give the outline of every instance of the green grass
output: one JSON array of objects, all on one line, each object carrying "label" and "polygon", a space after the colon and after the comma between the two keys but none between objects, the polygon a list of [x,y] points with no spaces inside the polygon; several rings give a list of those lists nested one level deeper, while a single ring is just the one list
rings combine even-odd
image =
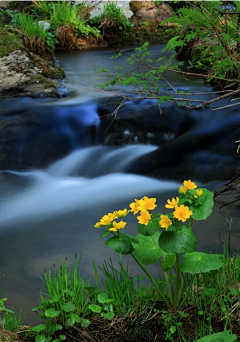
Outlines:
[{"label": "green grass", "polygon": [[32,16],[25,14],[27,13],[22,13],[17,15],[17,22],[24,35],[25,35],[29,38],[31,38],[36,37],[46,41],[47,36],[47,32],[42,26],[37,23],[39,22],[32,17]]},{"label": "green grass", "polygon": [[6,312],[4,315],[4,321],[3,325],[4,329],[14,332],[18,331],[23,324],[23,323],[25,319],[25,315],[23,311],[24,310],[20,310],[19,314],[15,314],[14,312]]},{"label": "green grass", "polygon": [[[128,264],[124,265],[121,258],[117,268],[114,267],[112,260],[104,262],[99,268],[102,273],[101,278],[94,262],[95,279],[96,285],[92,286],[90,281],[85,281],[79,272],[80,264],[80,259],[75,258],[74,265],[70,267],[65,261],[45,272],[44,280],[46,291],[41,292],[41,301],[39,307],[34,309],[45,323],[32,329],[47,339],[58,339],[61,333],[61,339],[68,334],[70,329],[71,335],[76,337],[69,324],[73,324],[94,338],[100,334],[105,342],[105,334],[110,340],[114,337],[114,341],[148,341],[163,335],[166,341],[175,342],[193,342],[207,335],[229,330],[238,335],[240,334],[239,318],[240,314],[239,304],[240,298],[239,288],[240,284],[240,256],[229,257],[224,252],[224,264],[221,269],[198,275],[192,287],[187,301],[180,311],[175,312],[168,310],[165,304],[158,297],[155,290],[150,286],[142,285],[142,277],[132,277]],[[99,293],[104,293],[107,298],[111,299],[112,309],[115,315],[113,320],[103,318],[99,311],[93,311],[89,309],[90,303],[94,307],[99,305]],[[166,285],[163,278],[158,281],[162,286]],[[104,303],[101,310],[107,310]]]}]

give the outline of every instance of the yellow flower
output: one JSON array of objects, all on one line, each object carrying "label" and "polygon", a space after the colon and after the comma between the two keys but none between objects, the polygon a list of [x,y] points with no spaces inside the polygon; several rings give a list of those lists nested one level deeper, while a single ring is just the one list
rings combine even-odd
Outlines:
[{"label": "yellow flower", "polygon": [[113,214],[115,214],[115,218],[127,216],[126,215],[130,212],[126,209],[122,209],[124,210],[119,210],[114,212]]},{"label": "yellow flower", "polygon": [[183,187],[185,186],[180,186],[179,191],[180,194],[186,194],[187,192],[187,188]]},{"label": "yellow flower", "polygon": [[150,219],[151,219],[151,215],[148,211],[144,210],[142,210],[141,213],[141,215],[137,217],[138,220],[140,224],[142,224],[147,225]]},{"label": "yellow flower", "polygon": [[118,223],[115,221],[113,221],[113,226],[115,227],[108,229],[111,231],[116,231],[120,229],[122,229],[126,226],[126,222],[122,221],[118,222]]},{"label": "yellow flower", "polygon": [[104,225],[108,225],[116,218],[115,213],[108,213],[108,214],[103,216],[100,220],[100,224],[104,226]]},{"label": "yellow flower", "polygon": [[193,190],[191,189],[197,188],[197,185],[193,182],[190,180],[186,181],[183,182],[184,187],[188,190]]},{"label": "yellow flower", "polygon": [[165,228],[167,230],[170,225],[171,227],[172,223],[168,216],[166,215],[162,215],[160,216],[161,220],[160,219],[159,223],[161,227],[161,228]]},{"label": "yellow flower", "polygon": [[189,210],[189,208],[183,204],[178,207],[176,207],[174,212],[173,213],[174,217],[178,219],[180,221],[184,222],[188,219],[189,219],[193,212]]},{"label": "yellow flower", "polygon": [[172,208],[176,208],[178,205],[179,199],[177,196],[176,199],[174,198],[173,197],[171,202],[168,198],[167,203],[169,203],[165,205],[165,207],[170,209]]},{"label": "yellow flower", "polygon": [[134,203],[133,201],[130,205],[129,205],[131,209],[130,211],[134,213],[134,215],[138,213],[139,212],[138,205],[138,201],[136,198]]},{"label": "yellow flower", "polygon": [[149,198],[146,196],[145,196],[140,200],[139,199],[138,204],[137,209],[141,211],[146,210],[144,211],[149,210],[153,210],[158,206],[154,203],[156,202],[156,198]]},{"label": "yellow flower", "polygon": [[101,223],[102,222],[98,222],[93,226],[96,228],[100,228],[102,226]]},{"label": "yellow flower", "polygon": [[197,195],[200,196],[203,194],[203,190],[201,189],[197,189],[196,192]]}]

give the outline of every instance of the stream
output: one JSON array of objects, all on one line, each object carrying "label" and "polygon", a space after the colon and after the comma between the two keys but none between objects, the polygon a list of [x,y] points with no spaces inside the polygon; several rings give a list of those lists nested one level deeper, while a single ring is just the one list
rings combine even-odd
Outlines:
[{"label": "stream", "polygon": [[[93,260],[99,265],[111,258],[117,268],[119,256],[104,245],[100,236],[103,230],[92,227],[102,215],[115,210],[126,208],[135,199],[143,196],[156,197],[159,210],[162,212],[167,199],[176,196],[176,192],[184,179],[189,179],[187,167],[195,165],[192,179],[199,186],[220,190],[226,181],[214,177],[214,173],[230,165],[236,166],[231,155],[221,154],[221,147],[230,143],[228,151],[234,154],[237,148],[235,142],[240,136],[240,114],[237,108],[215,112],[211,112],[211,107],[200,111],[164,105],[166,116],[161,117],[158,113],[156,103],[147,101],[127,106],[125,112],[136,116],[142,126],[133,132],[129,128],[127,120],[119,121],[119,125],[123,124],[124,130],[117,135],[114,131],[106,135],[101,124],[102,105],[109,96],[120,90],[124,90],[131,94],[131,90],[127,87],[113,86],[105,94],[97,92],[93,85],[102,83],[107,79],[93,71],[95,66],[111,68],[110,58],[116,51],[111,49],[70,52],[58,52],[56,56],[67,75],[64,91],[69,95],[58,99],[32,98],[0,99],[0,111],[7,114],[10,125],[15,125],[12,132],[13,138],[9,138],[9,153],[1,165],[0,178],[1,185],[0,200],[0,270],[3,275],[0,284],[1,293],[7,298],[6,307],[14,309],[17,314],[22,307],[26,316],[25,324],[35,324],[40,321],[38,316],[30,310],[38,305],[44,270],[67,257],[68,263],[72,265],[75,254],[82,255],[80,267],[81,274],[88,278],[94,279]],[[231,205],[218,208],[234,199],[234,195],[216,197],[213,215],[205,222],[198,221],[193,229],[198,241],[197,251],[221,250],[223,243],[229,243],[229,221],[233,221],[230,232],[232,253],[239,249],[240,221],[239,209]],[[186,79],[179,74],[167,74],[167,80],[178,89],[205,93],[213,89],[204,83],[199,76]],[[148,174],[143,172],[145,160],[151,158],[160,151],[159,160],[166,158],[168,166],[161,162],[160,176],[154,178],[154,165]],[[126,229],[129,234],[136,234],[136,218],[132,215],[128,217]],[[123,256],[124,262],[129,264],[134,276],[143,273],[128,256]],[[151,126],[164,119],[165,127],[159,139]],[[151,50],[154,58],[158,58],[163,45],[152,45]],[[203,169],[209,172],[213,170],[213,176],[196,177]],[[150,265],[149,270],[157,275],[159,271],[158,265]],[[146,133],[141,139],[140,128],[146,126]],[[131,53],[135,47],[124,48],[125,53]],[[205,100],[217,95],[200,95]],[[127,69],[126,58],[119,62]],[[25,129],[19,135],[19,125]],[[186,168],[185,176],[179,170]],[[139,164],[142,171],[135,172]],[[189,154],[189,159],[185,160],[185,154]],[[146,168],[150,168],[150,161]],[[226,103],[222,101],[218,105]]]}]

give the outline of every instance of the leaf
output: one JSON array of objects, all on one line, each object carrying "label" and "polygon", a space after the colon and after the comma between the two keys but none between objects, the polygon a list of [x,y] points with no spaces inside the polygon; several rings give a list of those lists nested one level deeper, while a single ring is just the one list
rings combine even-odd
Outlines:
[{"label": "leaf", "polygon": [[66,312],[70,312],[74,310],[75,309],[75,305],[71,302],[69,302],[65,304],[61,307],[63,311],[64,310]]},{"label": "leaf", "polygon": [[105,293],[101,293],[103,294],[99,294],[98,297],[97,296],[99,302],[102,303],[109,303],[113,301],[114,300],[107,297],[109,296]]},{"label": "leaf", "polygon": [[105,230],[103,234],[102,232],[102,235],[100,237],[102,238],[108,236],[111,232],[107,230]]},{"label": "leaf", "polygon": [[136,235],[139,242],[139,244],[132,243],[133,247],[135,248],[134,253],[134,254],[143,264],[148,265],[149,265],[156,262],[160,257],[161,256],[165,256],[166,254],[159,246],[158,240],[161,233],[162,232],[157,232],[151,236],[144,236],[140,234]]},{"label": "leaf", "polygon": [[46,325],[45,324],[42,324],[32,327],[32,331],[39,332],[45,329],[46,327]]},{"label": "leaf", "polygon": [[52,303],[50,304],[58,302],[61,298],[61,295],[57,295],[55,296],[50,299],[49,298],[49,303]]},{"label": "leaf", "polygon": [[81,319],[78,315],[73,313],[74,312],[71,312],[68,318],[68,321],[72,326],[75,322],[80,323]]},{"label": "leaf", "polygon": [[165,272],[169,272],[171,270],[175,263],[176,258],[176,254],[166,254],[166,255],[161,263],[161,267],[164,273]]},{"label": "leaf", "polygon": [[59,315],[61,311],[59,310],[55,310],[55,308],[51,308],[45,311],[45,316],[48,317],[54,318],[59,316]]},{"label": "leaf", "polygon": [[90,323],[91,322],[87,319],[82,319],[81,321],[81,325],[83,328],[88,326]]},{"label": "leaf", "polygon": [[119,236],[115,236],[111,238],[108,239],[104,244],[106,245],[115,251],[115,252],[126,255],[126,254],[130,254],[133,250],[132,244],[131,243],[124,233],[120,232],[119,231]]},{"label": "leaf", "polygon": [[35,339],[36,342],[46,342],[47,340],[45,335],[37,335]]},{"label": "leaf", "polygon": [[192,274],[196,274],[203,273],[218,269],[223,266],[222,255],[218,254],[209,254],[201,252],[194,252],[192,253],[186,253],[182,262],[180,266],[180,270],[183,272]]},{"label": "leaf", "polygon": [[139,223],[137,224],[138,232],[141,234],[145,236],[150,236],[154,234],[158,231],[160,231],[159,219],[154,219],[150,221],[149,222],[147,225],[144,225]]},{"label": "leaf", "polygon": [[231,334],[231,332],[230,330],[226,330],[226,331],[209,335],[202,338],[194,342],[232,342],[237,341],[237,337],[235,334]]},{"label": "leaf", "polygon": [[113,319],[115,315],[114,312],[110,312],[106,313],[101,313],[101,316],[109,320],[112,320]]},{"label": "leaf", "polygon": [[95,304],[91,304],[88,306],[90,310],[96,313],[100,313],[102,310],[102,309],[99,305]]},{"label": "leaf", "polygon": [[170,253],[189,253],[194,251],[196,247],[197,241],[193,233],[187,227],[183,226],[182,230],[172,231],[164,231],[161,235],[159,239],[159,245],[165,252]]},{"label": "leaf", "polygon": [[[189,209],[193,211],[192,218],[195,220],[204,220],[211,215],[214,204],[213,197],[214,193],[204,188],[200,189],[200,188],[198,189],[203,191],[203,193],[198,199],[197,206],[193,205],[190,205]],[[193,191],[195,190],[190,190]]]}]

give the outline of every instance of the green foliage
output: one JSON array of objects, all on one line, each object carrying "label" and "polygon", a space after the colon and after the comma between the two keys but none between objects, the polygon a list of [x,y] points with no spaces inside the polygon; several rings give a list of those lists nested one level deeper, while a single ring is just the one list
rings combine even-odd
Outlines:
[{"label": "green foliage", "polygon": [[128,32],[132,27],[133,26],[127,18],[122,12],[116,5],[114,2],[109,2],[105,5],[104,6],[104,10],[102,14],[97,17],[92,18],[91,21],[92,24],[100,24],[99,28],[100,27],[109,28],[118,28],[116,29],[124,30],[124,34],[128,34]]},{"label": "green foliage", "polygon": [[23,33],[25,35],[30,38],[35,37],[45,40],[47,36],[47,31],[40,25],[39,24],[37,20],[36,20],[31,16],[24,13],[19,13],[17,14],[16,15],[16,25],[19,26]]},{"label": "green foliage", "polygon": [[131,271],[129,270],[128,263],[125,267],[123,264],[122,259],[120,259],[119,264],[119,271],[115,268],[111,259],[109,263],[105,261],[101,267],[99,267],[105,277],[102,280],[104,294],[99,295],[99,297],[106,296],[112,299],[112,303],[114,307],[114,310],[118,316],[123,317],[123,318],[128,316],[130,312],[132,312],[137,315],[147,310],[149,303],[151,299],[151,294],[148,295],[146,288],[141,285],[141,281],[144,276],[135,278],[131,276]]},{"label": "green foliage", "polygon": [[232,342],[237,341],[237,336],[229,331],[226,331],[222,332],[213,334],[203,337],[196,341],[197,342]]},{"label": "green foliage", "polygon": [[[166,215],[151,213],[157,207],[155,198],[149,198],[146,196],[139,200],[135,199],[129,206],[134,214],[139,213],[138,220],[138,230],[139,234],[135,237],[129,235],[122,232],[127,223],[122,220],[128,213],[127,209],[116,211],[103,216],[95,225],[96,228],[105,227],[105,231],[113,233],[113,237],[107,239],[105,244],[113,250],[121,254],[130,254],[144,271],[152,283],[160,297],[170,309],[176,310],[180,308],[188,298],[188,294],[191,289],[192,283],[194,279],[193,275],[218,269],[222,267],[223,263],[220,255],[209,255],[205,253],[194,252],[197,244],[196,238],[192,231],[193,219],[200,220],[204,220],[211,215],[213,207],[213,193],[206,189],[198,188],[196,184],[190,180],[183,182],[183,186],[178,189],[179,196],[178,197],[167,200],[166,208],[173,209],[173,212]],[[166,296],[165,289],[158,285],[152,276],[147,270],[144,265],[155,264],[158,260],[165,275],[168,292]],[[176,274],[174,278],[171,272],[168,276],[167,272],[171,271],[174,265]],[[189,219],[189,228],[182,224]],[[184,260],[180,265],[180,254],[183,254]],[[109,234],[103,234],[103,238]],[[192,280],[187,284],[189,278]]]},{"label": "green foliage", "polygon": [[59,267],[57,267],[52,271],[45,272],[44,282],[47,289],[47,293],[41,292],[41,300],[40,305],[32,310],[37,313],[44,323],[32,328],[33,331],[37,332],[36,342],[41,341],[50,341],[54,337],[58,338],[61,330],[70,328],[68,327],[75,324],[79,324],[83,327],[85,327],[90,323],[89,320],[85,319],[85,316],[90,313],[89,304],[96,297],[98,289],[90,287],[90,283],[85,281],[79,274],[80,259],[78,260],[75,258],[73,270],[64,262],[60,262]]},{"label": "green foliage", "polygon": [[92,37],[99,39],[100,37],[100,31],[96,28],[89,25],[86,20],[81,17],[82,12],[83,8],[82,6],[78,6],[76,5],[70,6],[67,1],[61,1],[59,2],[53,3],[48,7],[49,11],[51,25],[54,27],[64,26],[72,28],[74,32],[75,36]]},{"label": "green foliage", "polygon": [[4,329],[9,330],[13,332],[15,332],[19,330],[20,326],[22,326],[25,318],[24,314],[22,310],[20,310],[19,314],[16,314],[12,311],[7,311],[4,315],[4,320],[3,325]]}]

